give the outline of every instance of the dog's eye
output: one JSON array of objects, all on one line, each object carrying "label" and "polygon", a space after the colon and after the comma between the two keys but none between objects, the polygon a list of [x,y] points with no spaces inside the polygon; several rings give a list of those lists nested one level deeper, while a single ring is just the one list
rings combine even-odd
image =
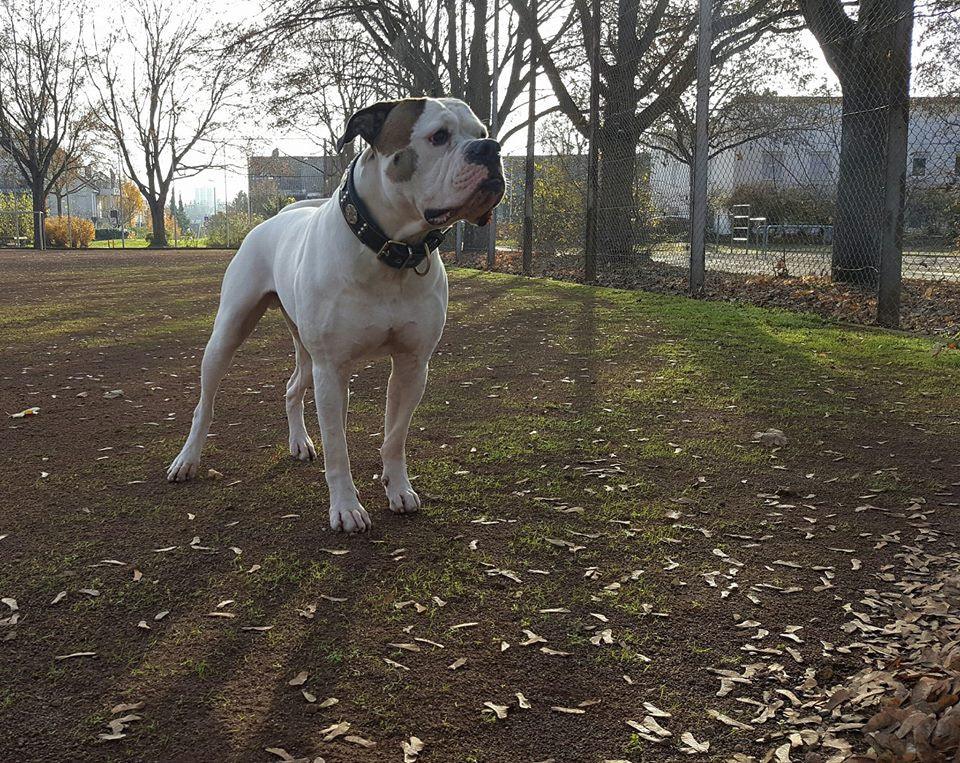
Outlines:
[{"label": "dog's eye", "polygon": [[450,135],[448,130],[442,128],[433,133],[430,138],[431,143],[436,146],[440,146],[445,144],[448,142]]}]

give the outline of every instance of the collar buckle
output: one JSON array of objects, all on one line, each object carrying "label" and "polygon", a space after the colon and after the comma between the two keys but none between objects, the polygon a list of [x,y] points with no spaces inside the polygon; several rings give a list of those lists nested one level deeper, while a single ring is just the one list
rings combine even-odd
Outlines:
[{"label": "collar buckle", "polygon": [[388,259],[390,250],[395,246],[407,249],[407,255],[404,259],[401,267],[405,267],[407,262],[415,255],[410,245],[405,242],[387,239],[383,244],[377,253],[377,259],[384,260]]}]

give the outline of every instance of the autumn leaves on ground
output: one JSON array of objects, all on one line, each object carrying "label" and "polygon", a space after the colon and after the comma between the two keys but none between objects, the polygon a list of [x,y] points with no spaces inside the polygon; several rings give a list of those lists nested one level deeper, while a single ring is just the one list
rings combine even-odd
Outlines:
[{"label": "autumn leaves on ground", "polygon": [[200,480],[168,486],[162,472],[185,436],[197,392],[199,364],[228,253],[0,253],[7,286],[0,307],[0,397],[6,417],[2,437],[4,493],[0,513],[0,758],[21,761],[391,761],[499,763],[703,760],[837,760],[887,749],[890,760],[951,760],[957,745],[957,541],[960,494],[960,355],[919,338],[843,328],[783,312],[454,270],[449,322],[410,436],[411,474],[426,506],[414,517],[391,516],[377,478],[386,363],[359,368],[352,386],[349,438],[355,478],[376,526],[368,536],[346,537],[328,532],[322,471],[287,456],[283,389],[292,364],[291,345],[279,315],[271,312],[241,351],[221,391]]}]

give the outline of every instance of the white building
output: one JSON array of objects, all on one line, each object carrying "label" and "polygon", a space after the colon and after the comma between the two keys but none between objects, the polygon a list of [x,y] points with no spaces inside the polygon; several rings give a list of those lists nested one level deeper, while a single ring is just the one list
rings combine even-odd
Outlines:
[{"label": "white building", "polygon": [[[717,118],[720,124],[711,134],[724,142],[712,145],[708,173],[709,196],[716,209],[715,225],[722,232],[728,232],[728,212],[725,201],[737,187],[765,185],[780,189],[806,189],[815,194],[835,194],[839,162],[842,112],[840,99],[827,97],[782,97],[764,96],[742,101]],[[908,191],[953,187],[960,178],[960,99],[934,98],[915,98],[911,100],[907,169]],[[689,166],[666,150],[654,148],[650,150],[651,162],[650,186],[653,205],[661,215],[689,215]],[[737,121],[749,127],[738,131]]]}]

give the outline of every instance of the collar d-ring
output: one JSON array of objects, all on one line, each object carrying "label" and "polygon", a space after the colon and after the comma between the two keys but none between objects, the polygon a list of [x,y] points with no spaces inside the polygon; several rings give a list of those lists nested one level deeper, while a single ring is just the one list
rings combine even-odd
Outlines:
[{"label": "collar d-ring", "polygon": [[429,252],[425,258],[426,268],[421,272],[418,268],[419,264],[413,267],[413,272],[417,275],[421,277],[425,276],[430,272],[431,266],[431,258]]}]

